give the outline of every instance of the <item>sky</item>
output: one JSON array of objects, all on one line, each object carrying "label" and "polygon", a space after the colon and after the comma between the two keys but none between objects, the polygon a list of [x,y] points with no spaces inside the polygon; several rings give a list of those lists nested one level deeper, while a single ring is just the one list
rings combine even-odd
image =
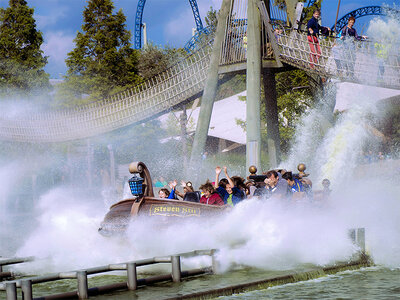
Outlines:
[{"label": "sky", "polygon": [[[87,4],[86,0],[27,0],[29,6],[35,9],[34,15],[38,29],[43,33],[44,41],[42,49],[48,57],[48,63],[45,69],[53,79],[61,78],[66,72],[65,60],[68,54],[74,47],[73,39],[81,28],[83,19],[82,12]],[[190,38],[195,24],[189,0],[147,0],[144,8],[143,21],[147,26],[147,32],[148,40],[158,45],[167,45],[175,47],[183,47]],[[135,18],[138,0],[113,0],[116,10],[122,9],[127,19],[126,26],[132,33],[132,44],[134,44],[133,35],[134,37]],[[372,5],[393,4],[400,5],[400,0],[381,1],[377,0],[341,0],[339,18],[352,10],[362,7]],[[338,0],[324,0],[322,6],[322,24],[331,27],[335,21]],[[211,6],[215,9],[219,9],[223,0],[196,0],[204,26],[204,19]],[[357,20],[356,27],[360,33],[363,27],[361,20],[369,18],[365,17]],[[8,7],[8,0],[0,0],[0,6],[4,8]]]}]

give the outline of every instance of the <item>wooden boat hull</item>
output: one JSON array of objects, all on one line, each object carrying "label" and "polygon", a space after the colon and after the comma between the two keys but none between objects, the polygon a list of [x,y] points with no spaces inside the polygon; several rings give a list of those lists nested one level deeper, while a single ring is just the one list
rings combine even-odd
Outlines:
[{"label": "wooden boat hull", "polygon": [[176,200],[168,199],[163,199],[151,197],[142,197],[139,202],[135,199],[129,199],[121,201],[111,206],[110,210],[106,215],[99,229],[101,234],[106,236],[123,233],[133,218],[144,217],[149,218],[163,225],[167,225],[205,217],[210,217],[215,216],[230,210],[230,206],[224,206],[208,205],[199,203]]}]

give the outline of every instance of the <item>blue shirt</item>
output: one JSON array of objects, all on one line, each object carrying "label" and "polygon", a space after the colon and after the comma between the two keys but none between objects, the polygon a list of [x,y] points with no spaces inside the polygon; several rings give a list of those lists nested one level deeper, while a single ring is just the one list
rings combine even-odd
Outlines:
[{"label": "blue shirt", "polygon": [[291,191],[294,192],[304,192],[304,188],[302,184],[298,179],[294,178],[294,182],[295,182],[293,186],[291,187]]},{"label": "blue shirt", "polygon": [[[235,205],[245,198],[243,191],[236,187],[233,187],[232,190],[232,201],[233,205]],[[230,194],[222,187],[220,185],[216,190],[221,196],[224,201],[225,204],[227,204],[227,200]]]}]

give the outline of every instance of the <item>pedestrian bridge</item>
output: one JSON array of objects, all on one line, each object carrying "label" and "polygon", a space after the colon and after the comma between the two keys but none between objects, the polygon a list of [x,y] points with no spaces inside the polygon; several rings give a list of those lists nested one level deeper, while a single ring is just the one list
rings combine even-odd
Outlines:
[{"label": "pedestrian bridge", "polygon": [[[76,108],[53,111],[21,113],[12,115],[5,113],[0,118],[0,139],[23,142],[60,142],[91,137],[153,118],[191,99],[200,96],[203,90],[209,65],[212,42],[209,42],[173,66],[142,84],[104,100]],[[384,54],[379,56],[377,50],[382,42],[366,41],[342,41],[332,38],[320,39],[318,54],[310,50],[317,45],[310,45],[305,33],[294,31],[276,22],[271,22],[260,7],[263,22],[261,55],[264,62],[271,62],[270,66],[278,67],[288,65],[302,69],[312,74],[316,74],[326,79],[333,78],[370,85],[400,89],[399,44],[386,44]],[[240,65],[245,67],[246,59],[246,47],[244,41],[247,28],[247,20],[233,13],[228,18],[225,36],[220,55],[220,68],[235,70]]]}]

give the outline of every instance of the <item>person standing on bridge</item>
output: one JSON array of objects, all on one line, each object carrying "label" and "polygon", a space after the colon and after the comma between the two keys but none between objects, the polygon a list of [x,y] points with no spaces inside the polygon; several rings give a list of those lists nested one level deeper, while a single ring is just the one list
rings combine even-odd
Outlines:
[{"label": "person standing on bridge", "polygon": [[309,45],[310,51],[310,66],[313,70],[315,68],[315,64],[318,64],[318,62],[322,52],[320,47],[318,38],[320,30],[322,32],[330,32],[330,28],[324,27],[319,24],[318,20],[321,14],[319,9],[315,9],[313,13],[313,17],[308,21],[307,26],[307,33],[308,37],[307,37]]},{"label": "person standing on bridge", "polygon": [[351,37],[354,39],[350,41],[347,41],[346,46],[347,50],[345,51],[347,52],[346,56],[348,61],[347,62],[347,70],[348,76],[353,77],[354,75],[354,69],[356,46],[355,48],[354,40],[358,40],[359,41],[366,37],[358,35],[356,29],[353,27],[355,23],[355,17],[351,16],[352,17],[349,17],[347,26],[342,30],[341,34],[341,38],[342,40],[346,40],[346,38]]}]

